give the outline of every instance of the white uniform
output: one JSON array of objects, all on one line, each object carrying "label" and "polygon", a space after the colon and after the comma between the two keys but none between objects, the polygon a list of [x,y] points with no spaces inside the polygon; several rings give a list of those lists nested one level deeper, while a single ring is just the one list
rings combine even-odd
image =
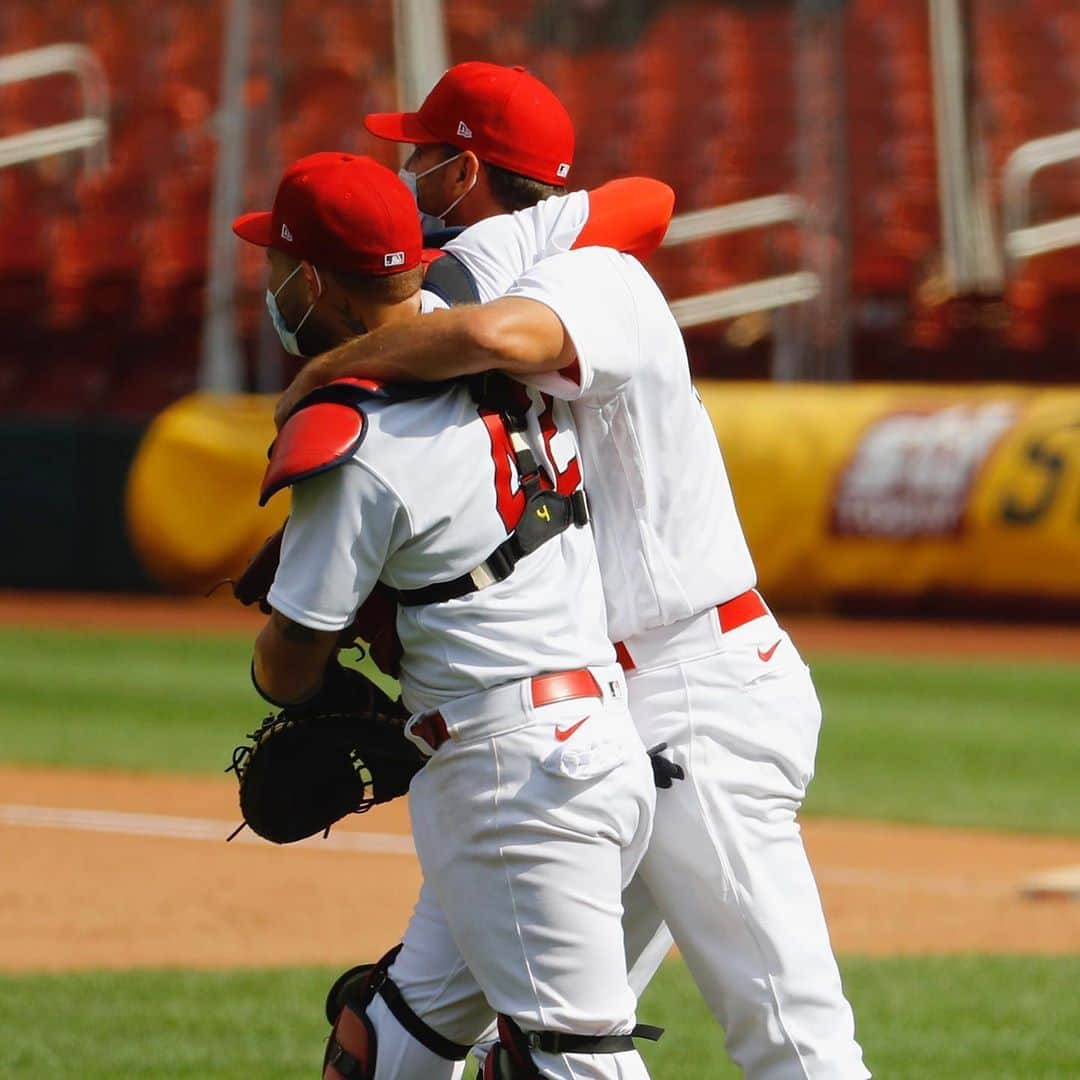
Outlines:
[{"label": "white uniform", "polygon": [[[451,601],[400,609],[403,697],[417,724],[437,708],[449,737],[411,784],[410,805],[415,841],[426,884],[391,974],[406,1000],[444,1037],[466,1045],[482,1038],[496,1011],[509,1015],[524,1029],[600,1035],[630,1030],[636,998],[628,985],[621,928],[621,892],[640,862],[648,837],[654,800],[651,768],[625,703],[625,683],[606,632],[601,586],[590,529],[571,527],[520,561],[507,580]],[[472,571],[504,540],[517,491],[501,426],[486,424],[463,387],[432,398],[366,406],[368,431],[351,461],[298,484],[269,603],[296,623],[322,630],[344,628],[377,580],[402,590],[422,587]],[[379,998],[369,1008],[378,1044],[376,1079],[460,1077],[463,1065],[437,1057],[406,1035]],[[565,470],[577,451],[567,407],[534,394],[527,441],[553,474]],[[648,1076],[636,1051],[615,1054],[534,1054],[546,1077],[639,1078]],[[587,668],[593,692],[545,699],[541,674]],[[438,956],[444,978],[435,986],[430,979],[430,958]]]},{"label": "white uniform", "polygon": [[844,997],[818,894],[795,818],[812,775],[821,715],[809,672],[788,637],[752,590],[756,577],[711,423],[694,389],[682,337],[657,286],[634,259],[601,249],[587,249],[533,263],[554,251],[568,251],[584,219],[568,200],[551,199],[533,211],[480,222],[454,240],[449,249],[477,274],[483,301],[509,292],[545,303],[560,316],[578,351],[576,367],[534,380],[543,390],[571,401],[582,449],[611,632],[627,662],[632,714],[647,746],[664,740],[688,777],[659,794],[653,839],[638,878],[625,895],[625,928],[632,983],[639,992],[653,975],[670,941],[661,924],[665,919],[705,999],[725,1030],[729,1054],[752,1080],[867,1077],[850,1007]]}]

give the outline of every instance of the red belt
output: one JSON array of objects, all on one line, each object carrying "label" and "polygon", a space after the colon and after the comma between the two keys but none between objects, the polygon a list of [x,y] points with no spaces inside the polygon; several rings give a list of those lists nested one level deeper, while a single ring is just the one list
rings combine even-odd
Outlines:
[{"label": "red belt", "polygon": [[[533,677],[530,681],[531,700],[534,708],[562,701],[590,697],[603,698],[603,691],[592,673],[587,668],[549,673]],[[410,732],[425,741],[435,751],[449,739],[447,724],[440,711],[425,715],[411,725]]]},{"label": "red belt", "polygon": [[750,589],[717,607],[721,632],[727,633],[753,620],[768,614],[768,610],[756,589]]},{"label": "red belt", "polygon": [[[721,633],[727,633],[753,620],[768,614],[768,610],[756,589],[751,589],[716,607]],[[615,647],[618,663],[627,671],[635,669],[634,662],[624,642],[616,642]]]}]

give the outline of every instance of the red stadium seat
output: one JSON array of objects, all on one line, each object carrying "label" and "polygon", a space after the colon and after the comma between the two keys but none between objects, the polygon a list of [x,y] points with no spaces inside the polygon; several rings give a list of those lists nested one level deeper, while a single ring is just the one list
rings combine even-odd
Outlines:
[{"label": "red stadium seat", "polygon": [[146,225],[141,236],[141,259],[138,286],[140,321],[144,328],[166,332],[178,322],[197,326],[201,323],[204,300],[203,291],[207,273],[208,223],[205,213],[197,211],[157,218]]},{"label": "red stadium seat", "polygon": [[39,338],[43,327],[48,292],[47,287],[49,262],[48,219],[32,210],[24,211],[5,206],[0,213],[0,233],[5,241],[0,247],[0,323],[4,328],[4,337],[8,343],[31,342]]},{"label": "red stadium seat", "polygon": [[[216,145],[214,127],[226,6],[205,0],[160,0],[150,7],[103,0],[12,0],[0,6],[0,50],[7,52],[66,40],[87,42],[105,65],[110,87],[110,166],[102,176],[86,177],[75,153],[0,172],[0,314],[9,343],[56,341],[112,319],[114,337],[136,320],[146,350],[178,350],[170,363],[144,368],[125,361],[120,378],[106,348],[100,371],[87,369],[86,400],[113,401],[119,410],[141,415],[192,384],[203,301]],[[578,146],[572,186],[589,186],[618,173],[644,172],[673,183],[680,212],[797,188],[799,110],[826,111],[831,99],[824,91],[797,103],[795,22],[790,4],[723,4],[698,0],[644,6],[638,40],[612,47],[615,3],[566,5],[570,15],[553,24],[555,7],[509,0],[473,0],[445,5],[453,59],[489,57],[526,64],[557,90],[575,119]],[[929,33],[925,5],[882,0],[855,0],[846,8],[854,308],[903,313],[940,252]],[[300,155],[332,147],[368,153],[396,169],[399,149],[366,135],[362,114],[396,108],[392,7],[383,0],[291,0],[276,13],[257,5],[252,22],[252,72],[246,87],[252,138],[250,206],[269,198],[269,172]],[[974,5],[976,82],[995,197],[1001,168],[1020,143],[1080,124],[1080,9],[1075,0],[992,0]],[[718,287],[791,265],[789,239],[773,229],[658,253],[652,262],[671,296]],[[1068,270],[1076,251],[1030,260],[1010,295],[1018,350],[1080,337],[1072,310],[1080,285]],[[70,118],[80,110],[76,80],[59,76],[0,89],[0,135]],[[1033,187],[1034,220],[1080,212],[1080,168],[1054,167],[1039,175]],[[255,338],[263,315],[259,253],[243,252],[238,293],[238,318],[245,340]],[[17,353],[0,357],[0,392],[18,400],[46,385],[46,367],[25,367]],[[732,362],[728,327],[695,333],[695,347]],[[61,378],[67,360],[48,364],[58,381],[48,397],[54,407],[80,379]],[[919,332],[931,337],[947,322],[948,312],[918,311]],[[61,327],[46,334],[46,315]]]},{"label": "red stadium seat", "polygon": [[137,226],[128,215],[114,212],[110,214],[73,216],[56,222],[52,231],[53,259],[49,280],[51,320],[56,327],[69,327],[87,320],[131,320],[137,308],[137,282],[139,266],[139,253],[135,235]]}]

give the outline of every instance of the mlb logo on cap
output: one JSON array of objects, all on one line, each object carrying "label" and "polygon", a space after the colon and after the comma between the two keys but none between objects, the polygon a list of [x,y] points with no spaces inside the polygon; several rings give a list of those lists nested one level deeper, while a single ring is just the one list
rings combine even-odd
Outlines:
[{"label": "mlb logo on cap", "polygon": [[569,163],[560,163],[556,171],[556,175],[560,178],[566,178],[568,175],[571,167]]},{"label": "mlb logo on cap", "polygon": [[322,152],[299,159],[288,167],[278,188],[272,210],[245,214],[233,221],[235,234],[255,245],[277,247],[294,258],[306,260],[327,269],[372,276],[386,276],[420,266],[422,239],[416,204],[411,192],[394,173],[370,158],[338,152]]}]

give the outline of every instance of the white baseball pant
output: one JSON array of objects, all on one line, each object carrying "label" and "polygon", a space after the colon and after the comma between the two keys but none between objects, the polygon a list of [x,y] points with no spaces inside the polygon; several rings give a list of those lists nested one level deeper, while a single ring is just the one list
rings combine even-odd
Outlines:
[{"label": "white baseball pant", "polygon": [[801,838],[797,815],[813,771],[822,712],[806,664],[770,612],[722,633],[715,608],[676,625],[642,635],[624,644],[634,667],[628,674],[631,711],[646,746],[668,742],[668,755],[686,770],[686,778],[658,794],[653,836],[637,878],[624,896],[632,984],[639,992],[655,972],[673,936],[703,997],[725,1030],[727,1051],[749,1080],[851,1080],[868,1077],[833,953],[816,884]]},{"label": "white baseball pant", "polygon": [[[525,1032],[542,1030],[601,1036],[630,1030],[634,1024],[636,999],[628,984],[622,933],[622,890],[638,867],[648,841],[655,796],[650,763],[628,712],[623,671],[617,665],[591,669],[604,696],[576,697],[534,707],[528,680],[458,701],[440,710],[449,736],[414,780],[409,793],[413,832],[425,882],[390,975],[410,1007],[441,1036],[466,1045],[485,1039],[496,1013],[508,1014]],[[460,1077],[464,1066],[433,1055],[404,1031],[378,997],[367,1010],[377,1036],[376,1080],[438,1080]],[[640,1080],[648,1075],[638,1053],[550,1055],[534,1051],[533,1057],[544,1076],[564,1080]]]}]

